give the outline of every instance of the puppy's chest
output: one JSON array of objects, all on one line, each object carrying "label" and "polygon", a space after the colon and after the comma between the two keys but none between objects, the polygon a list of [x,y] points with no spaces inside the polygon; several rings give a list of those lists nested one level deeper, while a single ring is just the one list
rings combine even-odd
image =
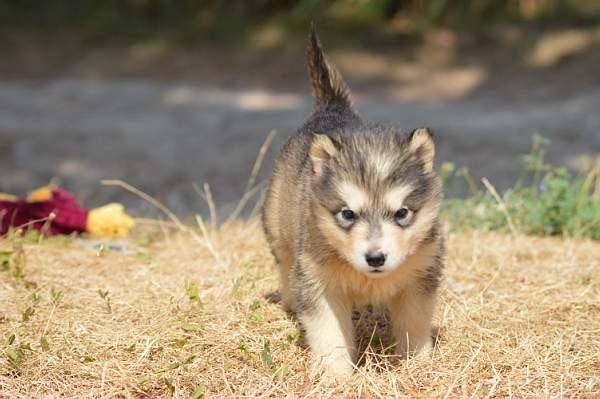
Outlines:
[{"label": "puppy's chest", "polygon": [[329,281],[325,282],[335,290],[343,292],[346,295],[355,303],[359,305],[374,304],[384,304],[401,292],[411,283],[412,278],[412,273],[397,271],[388,276],[380,278],[370,278],[354,270],[352,267],[344,265],[336,265],[335,272],[322,276]]}]

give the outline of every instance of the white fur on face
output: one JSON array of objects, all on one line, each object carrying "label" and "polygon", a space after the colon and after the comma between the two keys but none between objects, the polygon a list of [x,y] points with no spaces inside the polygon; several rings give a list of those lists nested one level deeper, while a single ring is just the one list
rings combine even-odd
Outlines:
[{"label": "white fur on face", "polygon": [[347,207],[354,212],[358,212],[366,207],[369,201],[369,197],[365,191],[361,188],[351,183],[347,182],[341,184],[338,189],[340,196],[345,202]]},{"label": "white fur on face", "polygon": [[[401,249],[400,235],[404,233],[400,227],[393,223],[386,221],[381,221],[381,233],[373,237],[369,237],[369,224],[365,221],[359,221],[353,228],[352,232],[355,236],[353,248],[350,248],[345,255],[349,262],[360,272],[372,278],[379,278],[385,276],[399,267],[405,259],[408,254]],[[372,251],[379,251],[386,255],[385,263],[381,266],[376,268],[369,266],[366,260],[366,254]]]},{"label": "white fur on face", "polygon": [[397,210],[401,208],[406,197],[413,191],[413,187],[409,185],[404,185],[400,186],[397,186],[389,190],[384,196],[384,204],[391,210]]},{"label": "white fur on face", "polygon": [[[376,222],[380,225],[375,234],[371,230],[369,222],[359,219],[352,228],[352,248],[348,248],[345,255],[349,262],[360,272],[370,277],[376,278],[383,277],[399,267],[410,253],[411,227],[403,228],[399,226],[393,221],[382,219]],[[383,197],[383,206],[392,211],[400,209],[403,205],[404,201],[414,188],[409,185],[392,187]],[[356,200],[356,205],[360,205],[359,209],[367,205],[368,197],[366,192],[352,185],[347,185],[346,193],[351,194]],[[381,252],[386,256],[385,264],[376,268],[368,265],[366,258],[367,253],[376,251]]]},{"label": "white fur on face", "polygon": [[[357,216],[356,220],[352,222],[343,230],[339,221],[332,223],[330,211],[322,208],[321,229],[333,245],[355,270],[371,278],[377,278],[384,277],[400,267],[405,262],[406,258],[413,254],[429,229],[438,212],[439,202],[436,198],[431,198],[422,206],[413,222],[404,227],[398,225],[396,221],[382,215],[402,209],[407,196],[412,192],[413,187],[409,185],[401,185],[393,187],[383,194],[380,202],[372,198],[368,191],[350,182],[343,182],[338,187],[338,191],[347,208],[353,211]],[[378,267],[369,266],[366,257],[368,253],[379,252],[384,254],[386,258],[384,264]],[[371,216],[368,220],[361,217],[364,211],[369,211],[374,205],[383,209],[373,209],[368,214],[381,216]]]}]

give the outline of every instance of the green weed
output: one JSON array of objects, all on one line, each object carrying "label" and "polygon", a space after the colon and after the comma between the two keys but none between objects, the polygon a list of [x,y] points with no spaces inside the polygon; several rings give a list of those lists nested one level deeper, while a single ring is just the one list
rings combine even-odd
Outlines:
[{"label": "green weed", "polygon": [[204,305],[200,297],[198,287],[196,283],[192,282],[187,282],[185,286],[186,293],[190,301],[191,301],[196,304],[195,305],[198,311],[202,311],[204,309]]},{"label": "green weed", "polygon": [[586,173],[574,175],[564,167],[556,166],[546,162],[544,157],[549,140],[534,134],[531,152],[522,156],[523,173],[514,186],[499,194],[488,181],[484,181],[487,191],[480,190],[466,169],[460,169],[452,174],[453,167],[443,165],[441,176],[447,180],[458,175],[464,178],[472,189],[472,196],[465,199],[447,199],[443,205],[443,214],[454,230],[461,231],[472,229],[482,229],[492,231],[517,231],[525,234],[544,236],[561,235],[583,237],[600,240],[600,163]]},{"label": "green weed", "polygon": [[199,399],[204,398],[205,394],[205,386],[201,384],[199,384],[199,386],[198,384],[192,393],[191,392],[190,399]]}]

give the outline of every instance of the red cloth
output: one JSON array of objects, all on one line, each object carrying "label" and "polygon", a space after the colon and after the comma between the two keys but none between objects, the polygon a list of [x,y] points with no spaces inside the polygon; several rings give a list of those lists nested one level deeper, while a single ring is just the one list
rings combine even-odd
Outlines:
[{"label": "red cloth", "polygon": [[[4,201],[0,200],[0,234],[5,234],[11,227],[16,228],[23,227],[25,224],[29,228],[34,228],[40,231],[44,225],[48,225],[48,230],[43,232],[54,235],[57,234],[69,234],[73,232],[82,232],[86,230],[86,223],[89,211],[80,207],[77,203],[75,197],[68,192],[62,189],[53,189],[51,200],[36,202],[28,202],[24,200],[12,201]],[[27,225],[31,221],[47,218],[53,211],[56,217],[50,222],[44,220]]]}]

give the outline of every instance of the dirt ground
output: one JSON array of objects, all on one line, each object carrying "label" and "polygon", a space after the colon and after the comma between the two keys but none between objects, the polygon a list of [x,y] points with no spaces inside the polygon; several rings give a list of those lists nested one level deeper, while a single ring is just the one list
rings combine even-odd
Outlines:
[{"label": "dirt ground", "polygon": [[[264,43],[253,46],[175,48],[160,40],[90,47],[22,40],[10,41],[0,62],[0,191],[23,193],[56,177],[90,206],[116,200],[124,202],[138,215],[149,211],[139,199],[119,189],[100,186],[100,179],[115,178],[124,180],[165,201],[170,208],[183,215],[207,211],[191,184],[209,183],[221,210],[240,196],[261,143],[272,128],[279,132],[259,177],[265,178],[279,146],[312,110],[301,41],[265,49]],[[520,167],[518,155],[528,150],[531,134],[538,132],[552,139],[550,159],[578,170],[600,154],[600,28],[526,32],[508,27],[471,40],[445,32],[433,34],[419,46],[395,43],[369,48],[347,44],[329,46],[333,58],[354,88],[357,106],[366,119],[396,123],[406,129],[425,125],[433,128],[439,138],[438,159],[469,167],[476,178],[487,176],[497,187],[506,187],[516,179]],[[461,194],[465,187],[450,187],[449,195]],[[267,34],[260,40],[268,42]]]}]

